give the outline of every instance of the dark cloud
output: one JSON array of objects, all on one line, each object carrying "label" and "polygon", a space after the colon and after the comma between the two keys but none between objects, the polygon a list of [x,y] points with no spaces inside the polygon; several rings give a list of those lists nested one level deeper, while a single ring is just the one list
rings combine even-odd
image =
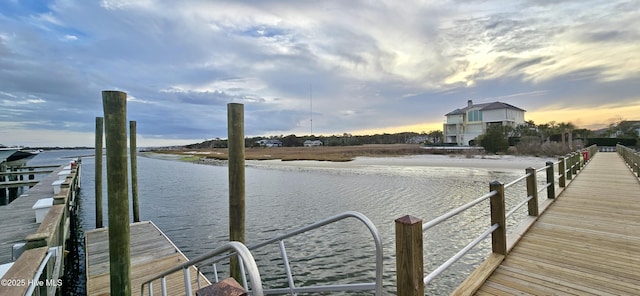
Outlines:
[{"label": "dark cloud", "polygon": [[335,133],[442,121],[446,113],[465,104],[467,100],[504,100],[528,110],[535,110],[550,104],[596,106],[606,99],[624,104],[637,101],[639,36],[637,9],[628,2],[524,1],[508,4],[498,1],[474,1],[389,4],[368,1],[330,2],[304,1],[193,1],[177,3],[173,1],[86,1],[66,0],[42,2],[11,1],[3,5],[0,14],[0,126],[10,124],[32,129],[60,128],[71,131],[92,133],[95,117],[102,115],[101,91],[109,89],[126,91],[130,96],[128,116],[138,121],[139,133],[149,138],[198,139],[226,136],[226,103],[237,102],[245,104],[246,133],[254,135],[269,133],[307,133],[312,102],[313,97],[314,132]]}]

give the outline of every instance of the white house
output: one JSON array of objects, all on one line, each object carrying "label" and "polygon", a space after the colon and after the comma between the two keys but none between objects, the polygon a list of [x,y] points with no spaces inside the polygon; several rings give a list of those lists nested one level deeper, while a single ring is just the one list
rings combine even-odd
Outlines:
[{"label": "white house", "polygon": [[306,147],[311,147],[322,146],[323,144],[323,142],[319,140],[307,140],[302,144]]},{"label": "white house", "polygon": [[475,140],[479,135],[483,134],[489,125],[517,126],[525,123],[524,116],[525,110],[506,103],[498,102],[479,104],[474,104],[472,100],[468,100],[467,106],[463,108],[454,110],[446,115],[446,122],[444,123],[443,132],[446,143],[462,146],[471,145],[470,141]]},{"label": "white house", "polygon": [[264,139],[256,142],[262,147],[282,147],[283,145],[284,144],[280,141],[278,140]]}]

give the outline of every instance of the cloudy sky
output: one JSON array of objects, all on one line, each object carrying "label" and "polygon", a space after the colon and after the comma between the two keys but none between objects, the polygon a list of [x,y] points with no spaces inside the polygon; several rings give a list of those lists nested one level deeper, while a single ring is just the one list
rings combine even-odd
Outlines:
[{"label": "cloudy sky", "polygon": [[137,121],[138,146],[191,143],[217,137],[226,138],[226,105],[231,102],[245,104],[245,132],[246,136],[310,134],[312,112],[314,134],[366,133],[440,130],[446,114],[472,100],[477,103],[503,101],[527,110],[526,119],[538,122],[571,122],[580,127],[594,129],[622,119],[640,120],[640,5],[639,1],[589,0],[565,1],[538,0],[524,1],[364,1],[319,1],[113,0],[0,0],[0,144],[34,146],[38,145],[93,146],[96,116],[103,116],[101,90],[119,90],[128,93],[128,119]]}]

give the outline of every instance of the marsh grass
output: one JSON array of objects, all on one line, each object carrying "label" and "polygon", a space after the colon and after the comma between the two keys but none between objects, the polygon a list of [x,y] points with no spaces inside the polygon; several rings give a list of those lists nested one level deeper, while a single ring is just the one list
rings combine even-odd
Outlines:
[{"label": "marsh grass", "polygon": [[[283,161],[312,160],[317,161],[346,162],[352,160],[356,157],[380,157],[431,154],[431,152],[416,144],[376,144],[372,145],[348,146],[295,147],[253,148],[245,148],[245,160],[270,160],[279,159]],[[225,148],[214,148],[212,149],[201,149],[154,151],[160,153],[179,155],[183,155],[182,160],[189,161],[197,161],[200,159],[228,160],[228,150]]]}]

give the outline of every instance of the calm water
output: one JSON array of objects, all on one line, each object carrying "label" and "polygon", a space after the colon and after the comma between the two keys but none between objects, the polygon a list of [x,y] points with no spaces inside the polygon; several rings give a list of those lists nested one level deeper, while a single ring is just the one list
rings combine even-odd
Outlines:
[{"label": "calm water", "polygon": [[[285,232],[348,210],[358,211],[370,218],[377,227],[382,237],[385,255],[384,278],[385,294],[395,294],[395,266],[394,219],[409,214],[428,221],[488,192],[488,183],[497,179],[506,183],[522,175],[524,170],[499,170],[393,165],[358,165],[350,165],[313,167],[304,164],[282,166],[266,164],[248,166],[246,170],[246,238],[248,244],[253,244]],[[139,157],[138,161],[140,214],[143,220],[153,220],[190,259],[217,247],[228,238],[228,167],[196,164],[167,160]],[[374,244],[366,228],[354,219],[347,219],[327,228],[285,241],[297,286],[302,286],[314,283],[349,283],[374,280]],[[425,233],[425,272],[430,272],[474,238],[489,225],[488,203],[479,206]],[[426,288],[428,295],[446,294],[456,287],[489,252],[489,242],[485,241],[469,255],[440,276]],[[95,229],[94,176],[94,157],[84,157],[83,161],[81,201],[79,223],[82,229]],[[280,266],[278,247],[274,245],[255,254],[266,287],[283,287],[286,283],[284,270]],[[94,151],[56,151],[43,153],[33,160],[32,164],[69,161],[61,157],[71,155],[90,155]],[[511,189],[519,195],[507,193],[508,204],[516,204],[512,199],[526,196],[523,184]],[[104,191],[105,212],[107,195]],[[542,159],[537,167],[545,165]]]}]

